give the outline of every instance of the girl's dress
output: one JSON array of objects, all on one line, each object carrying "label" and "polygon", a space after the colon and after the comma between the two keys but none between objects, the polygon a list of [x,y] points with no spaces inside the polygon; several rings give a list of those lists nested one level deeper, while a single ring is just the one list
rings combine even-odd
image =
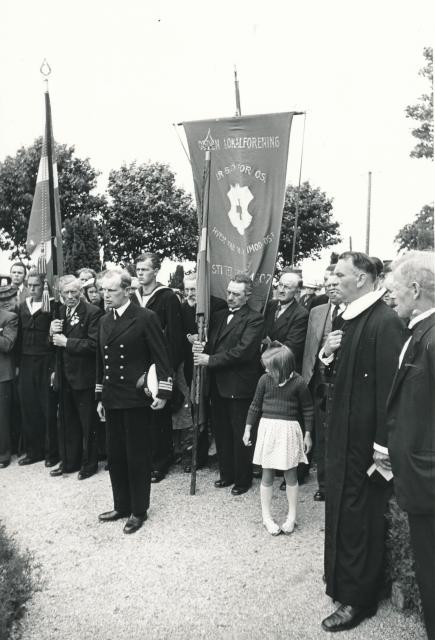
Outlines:
[{"label": "girl's dress", "polygon": [[302,413],[304,426],[307,431],[312,431],[313,415],[313,405],[310,393],[306,384],[300,375],[294,372],[289,380],[279,385],[275,383],[270,375],[264,374],[259,380],[254,398],[250,407],[247,418],[247,424],[255,425],[260,417],[253,462],[265,468],[284,470],[296,467],[300,462],[308,464],[303,445],[303,434],[300,422]]}]

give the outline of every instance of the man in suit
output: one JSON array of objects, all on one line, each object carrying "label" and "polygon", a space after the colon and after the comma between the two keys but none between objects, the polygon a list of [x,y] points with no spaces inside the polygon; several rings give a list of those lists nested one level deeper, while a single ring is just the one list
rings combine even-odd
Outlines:
[{"label": "man in suit", "polygon": [[[100,514],[99,520],[103,522],[114,521],[129,516],[124,528],[125,533],[130,534],[138,530],[146,519],[150,499],[152,443],[151,434],[153,410],[162,410],[172,393],[172,369],[167,346],[158,317],[154,312],[131,303],[130,296],[131,277],[126,271],[108,270],[101,280],[107,312],[100,321],[97,351],[97,375],[96,394],[98,402],[97,412],[102,420],[105,416],[107,427],[107,450],[114,505],[114,510]],[[148,390],[147,372],[154,362],[158,380],[158,387],[153,398]]]},{"label": "man in suit", "polygon": [[325,342],[327,337],[331,330],[340,328],[341,315],[345,308],[338,289],[338,278],[329,271],[325,277],[325,288],[330,301],[326,304],[313,307],[309,315],[308,324],[303,358],[302,375],[310,390],[314,401],[314,418],[315,452],[317,467],[317,476],[318,488],[314,495],[314,501],[325,501],[325,438],[326,402],[329,385],[329,379],[328,368],[319,360],[318,355]]},{"label": "man in suit", "polygon": [[236,274],[228,285],[227,292],[228,311],[224,309],[215,313],[212,318],[206,353],[202,353],[203,347],[198,341],[194,345],[194,364],[207,366],[211,375],[211,405],[212,425],[216,442],[220,474],[220,479],[215,482],[215,488],[227,487],[234,483],[231,493],[236,496],[248,491],[252,482],[252,447],[245,447],[242,440],[248,410],[261,372],[260,365],[260,348],[264,327],[263,317],[247,305],[254,284],[247,274]]},{"label": "man in suit", "polygon": [[375,451],[386,445],[387,431],[385,405],[399,354],[403,344],[403,324],[394,311],[385,305],[382,299],[383,291],[373,291],[376,274],[375,266],[367,255],[357,252],[346,252],[340,256],[335,270],[342,299],[348,305],[343,315],[343,329],[331,331],[319,355],[327,366],[332,362],[333,370],[327,404],[327,426],[325,476],[325,574],[327,595],[341,604],[333,613],[322,621],[322,628],[329,632],[337,632],[352,628],[376,613],[378,599],[383,585],[386,524],[385,514],[392,487],[377,484],[370,479],[367,472],[373,463]]},{"label": "man in suit", "polygon": [[277,298],[268,303],[265,314],[265,345],[276,340],[289,347],[292,351],[294,355],[296,364],[296,371],[301,372],[303,353],[308,321],[308,314],[307,310],[300,306],[297,301],[297,296],[300,290],[299,285],[300,280],[298,274],[292,271],[284,270],[281,274],[277,288]]},{"label": "man in suit", "polygon": [[3,284],[0,287],[0,468],[6,468],[10,463],[12,448],[11,440],[12,432],[12,388],[15,375],[15,361],[13,350],[17,336],[18,324],[18,320],[15,309],[17,290],[11,283]]},{"label": "man in suit", "polygon": [[411,543],[414,555],[416,577],[420,592],[428,639],[435,640],[435,610],[434,606],[435,584],[435,359],[435,258],[434,252],[419,252],[415,251],[400,257],[392,266],[392,298],[395,302],[398,315],[404,319],[411,318],[409,325],[411,335],[404,345],[399,357],[398,366],[387,403],[387,423],[389,428],[388,449],[378,454],[378,462],[388,469],[388,453],[394,477],[394,486],[399,506],[408,513]]},{"label": "man in suit", "polygon": [[27,271],[26,266],[21,262],[19,261],[12,264],[10,271],[11,278],[12,284],[16,287],[17,291],[17,305],[19,306],[30,295],[30,291],[26,285],[26,275]]},{"label": "man in suit", "polygon": [[19,307],[18,313],[19,321],[17,348],[20,357],[19,372],[19,391],[22,420],[22,430],[26,455],[18,461],[20,466],[28,465],[45,459],[46,466],[52,467],[59,461],[57,436],[56,413],[57,398],[52,388],[50,379],[54,364],[54,350],[49,338],[49,329],[53,313],[44,311],[42,307],[42,298],[45,276],[32,269],[28,276],[28,286],[31,294]]},{"label": "man in suit", "polygon": [[[161,265],[160,257],[154,253],[143,253],[136,259],[136,271],[140,286],[130,298],[133,303],[153,311],[158,315],[162,329],[168,345],[172,367],[175,373],[183,360],[183,328],[181,316],[181,305],[177,296],[171,288],[156,281]],[[153,445],[153,465],[152,482],[156,483],[163,480],[174,458],[172,428],[172,409],[170,401],[161,411],[152,414],[152,418],[155,423],[152,431]]]},{"label": "man in suit", "polygon": [[64,303],[60,309],[60,318],[51,322],[50,333],[53,343],[60,351],[56,360],[56,376],[55,385],[60,391],[58,430],[61,463],[58,468],[51,471],[50,475],[54,477],[77,471],[79,481],[88,478],[97,472],[97,450],[96,433],[97,417],[94,391],[95,381],[95,359],[99,319],[103,313],[99,308],[81,299],[81,281],[72,274],[61,277],[59,284],[60,292]]}]

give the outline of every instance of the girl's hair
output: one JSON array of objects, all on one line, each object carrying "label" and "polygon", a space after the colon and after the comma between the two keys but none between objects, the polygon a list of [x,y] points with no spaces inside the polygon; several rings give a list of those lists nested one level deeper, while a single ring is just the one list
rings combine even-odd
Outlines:
[{"label": "girl's hair", "polygon": [[280,384],[290,378],[295,369],[295,359],[292,350],[288,347],[274,340],[262,356],[261,359],[264,366],[276,384]]}]

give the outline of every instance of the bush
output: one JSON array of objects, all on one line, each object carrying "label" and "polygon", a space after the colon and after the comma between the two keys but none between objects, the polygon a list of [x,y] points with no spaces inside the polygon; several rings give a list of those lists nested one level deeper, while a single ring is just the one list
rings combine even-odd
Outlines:
[{"label": "bush", "polygon": [[23,553],[19,551],[15,542],[11,539],[7,537],[4,526],[0,525],[0,639],[5,640],[8,636],[12,622],[20,617],[24,610],[24,604],[30,598],[33,587],[31,572],[31,559],[29,553]]},{"label": "bush", "polygon": [[414,560],[410,540],[408,520],[406,513],[401,510],[394,497],[390,502],[387,516],[388,522],[387,547],[387,575],[392,584],[392,597],[393,603],[401,609],[405,608],[416,609],[421,613],[422,610],[419,591],[415,576],[414,567]]}]

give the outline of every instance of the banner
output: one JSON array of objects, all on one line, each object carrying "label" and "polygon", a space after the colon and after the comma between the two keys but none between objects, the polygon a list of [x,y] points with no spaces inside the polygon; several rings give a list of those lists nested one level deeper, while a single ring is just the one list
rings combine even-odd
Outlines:
[{"label": "banner", "polygon": [[[293,113],[279,113],[183,123],[188,143],[192,165],[198,211],[202,211],[202,198],[206,151],[211,150],[208,225],[207,233],[210,269],[210,295],[226,299],[227,284],[236,273],[243,272],[251,276],[254,282],[254,289],[249,305],[258,310],[263,309],[268,297],[274,272],[280,234],[285,193],[289,138]],[[206,235],[203,228],[202,243]]]},{"label": "banner", "polygon": [[51,109],[48,91],[45,91],[45,111],[46,118],[42,149],[33,202],[29,222],[27,238],[27,250],[34,265],[38,267],[39,271],[47,274],[48,283],[53,286],[53,275],[60,276],[63,272],[63,260],[60,207],[58,188],[57,168],[51,118]]}]

